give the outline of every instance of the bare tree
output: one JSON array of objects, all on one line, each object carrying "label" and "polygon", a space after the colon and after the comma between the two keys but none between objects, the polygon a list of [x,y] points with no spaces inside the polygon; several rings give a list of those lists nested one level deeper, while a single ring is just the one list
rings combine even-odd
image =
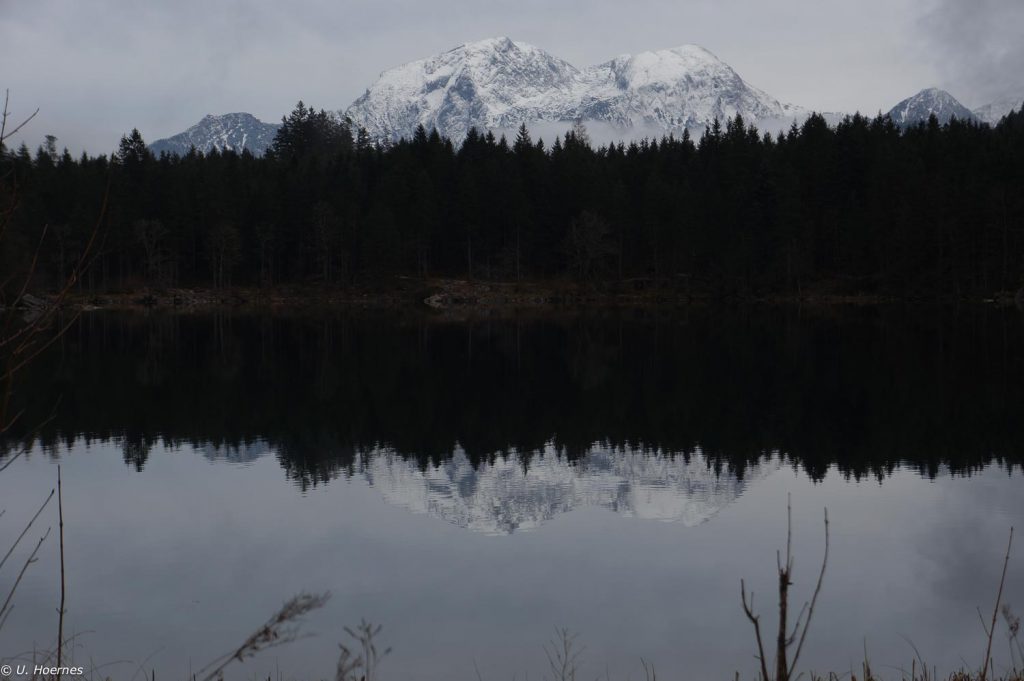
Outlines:
[{"label": "bare tree", "polygon": [[[777,553],[779,605],[778,625],[776,639],[775,676],[770,676],[760,624],[760,616],[753,612],[753,592],[748,596],[744,581],[741,579],[741,599],[744,612],[754,629],[762,681],[790,681],[801,654],[822,585],[828,559],[829,547],[829,525],[827,508],[824,515],[825,537],[825,550],[817,583],[811,601],[805,602],[791,631],[788,626],[789,590],[794,562],[792,554],[792,518],[791,503],[787,501],[787,538],[785,560]],[[791,659],[788,652],[795,645],[795,649]]]}]

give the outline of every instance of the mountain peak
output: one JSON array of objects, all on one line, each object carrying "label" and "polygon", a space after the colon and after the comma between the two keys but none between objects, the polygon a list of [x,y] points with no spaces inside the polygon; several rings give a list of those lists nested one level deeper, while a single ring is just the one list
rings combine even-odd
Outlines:
[{"label": "mountain peak", "polygon": [[155,141],[149,147],[154,154],[168,153],[185,156],[193,146],[197,151],[208,153],[214,149],[219,151],[232,150],[238,152],[246,150],[257,156],[265,153],[279,128],[278,124],[262,122],[250,113],[244,112],[234,112],[220,115],[206,114],[200,121],[183,132],[173,136]]},{"label": "mountain peak", "polygon": [[208,113],[201,119],[199,125],[206,123],[221,121],[258,121],[258,119],[252,114],[245,112],[231,112],[233,113],[217,114]]},{"label": "mountain peak", "polygon": [[483,51],[507,51],[519,47],[520,49],[534,47],[523,43],[518,43],[505,36],[499,36],[466,43],[451,51],[461,49]]},{"label": "mountain peak", "polygon": [[972,120],[976,117],[948,91],[933,87],[929,87],[900,102],[888,112],[888,116],[898,125],[905,127],[915,125],[920,122],[926,121],[934,114],[941,124],[947,123],[954,117],[960,120]]},{"label": "mountain peak", "polygon": [[712,61],[715,62],[722,62],[717,56],[707,49],[697,44],[684,44],[675,47],[643,52],[640,55],[656,55],[662,58],[677,58],[702,62]]},{"label": "mountain peak", "polygon": [[626,78],[629,83],[636,87],[656,83],[667,83],[696,77],[715,69],[734,80],[739,80],[734,71],[709,51],[699,46],[689,44],[673,48],[642,52],[635,55],[623,55],[610,62],[618,78]]}]

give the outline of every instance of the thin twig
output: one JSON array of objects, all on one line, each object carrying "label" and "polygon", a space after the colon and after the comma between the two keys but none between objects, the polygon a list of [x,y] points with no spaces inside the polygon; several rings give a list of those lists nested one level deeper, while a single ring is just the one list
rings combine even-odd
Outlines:
[{"label": "thin twig", "polygon": [[15,134],[38,114],[41,109],[38,108],[30,115],[9,132],[6,131],[7,124],[7,120],[9,116],[8,106],[9,100],[9,90],[5,90],[5,98],[2,116],[0,120],[0,143],[9,138]]},{"label": "thin twig", "polygon": [[1009,539],[995,605],[988,633],[987,645],[984,663],[979,677],[979,681],[985,681],[991,657],[991,651],[993,636],[999,610],[1012,544],[1014,529],[1012,526],[1009,532]]},{"label": "thin twig", "polygon": [[[2,465],[0,465],[0,472],[2,472],[11,465],[17,459],[24,453],[24,449],[16,453],[12,456]],[[0,434],[2,434],[4,430],[3,424],[0,424]]]},{"label": "thin twig", "polygon": [[19,536],[12,545],[6,554],[0,562],[0,570],[2,568],[19,543],[48,504],[54,495],[54,491],[52,489],[51,492],[42,505],[25,527]]},{"label": "thin twig", "polygon": [[985,623],[984,618],[979,606],[976,606],[976,610],[979,617],[979,620],[983,629],[985,633],[986,637],[990,636],[989,629],[988,625]]},{"label": "thin twig", "polygon": [[767,668],[759,622],[760,617],[752,612],[754,595],[751,591],[749,604],[748,604],[744,580],[741,578],[741,600],[744,612],[753,625],[755,632],[756,641],[758,648],[758,658],[761,668],[762,681],[769,681],[769,677],[767,672]]},{"label": "thin twig", "polygon": [[811,621],[817,600],[821,590],[829,556],[830,538],[828,513],[826,508],[824,512],[825,542],[825,549],[821,568],[815,590],[811,600],[806,619],[800,639],[792,661],[792,668],[795,668],[803,646]]},{"label": "thin twig", "polygon": [[36,561],[36,557],[41,546],[49,535],[51,528],[48,528],[45,534],[41,537],[36,546],[24,564],[19,574],[0,609],[0,617],[4,617],[5,613],[9,613],[9,607],[12,599],[28,567]]},{"label": "thin twig", "polygon": [[61,466],[58,464],[58,484],[57,488],[58,494],[59,524],[60,565],[61,587],[61,593],[59,615],[57,645],[57,681],[60,681],[63,656],[64,638],[63,634],[64,624],[66,588],[65,581],[64,526],[62,504],[62,493]]}]

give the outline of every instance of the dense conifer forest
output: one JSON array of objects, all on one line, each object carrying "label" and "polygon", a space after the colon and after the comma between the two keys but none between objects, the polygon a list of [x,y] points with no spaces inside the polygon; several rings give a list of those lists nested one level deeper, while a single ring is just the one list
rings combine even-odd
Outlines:
[{"label": "dense conifer forest", "polygon": [[850,116],[833,128],[818,114],[776,136],[759,131],[739,118],[708,128],[699,140],[683,137],[595,147],[581,124],[557,140],[533,140],[524,126],[514,140],[474,132],[454,142],[420,128],[411,139],[381,147],[337,117],[301,104],[287,117],[266,157],[228,152],[153,157],[137,130],[124,137],[113,155],[71,157],[51,136],[34,154],[26,147],[2,150],[0,200],[10,216],[0,266],[5,277],[27,267],[40,247],[35,283],[43,289],[65,279],[103,214],[91,265],[78,285],[83,292],[134,290],[144,287],[214,287],[306,284],[352,288],[395,275],[451,277],[502,281],[570,279],[598,284],[637,280],[713,296],[800,295],[808,292],[950,299],[988,297],[1024,287],[1024,114],[1012,113],[995,126],[957,120],[942,126],[935,120],[902,131],[887,117]]}]

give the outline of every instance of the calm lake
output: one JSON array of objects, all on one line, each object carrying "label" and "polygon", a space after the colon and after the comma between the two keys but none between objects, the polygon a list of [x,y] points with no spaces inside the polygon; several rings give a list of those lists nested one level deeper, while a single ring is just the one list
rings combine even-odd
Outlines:
[{"label": "calm lake", "polygon": [[[561,626],[579,634],[581,678],[643,679],[642,658],[664,679],[756,678],[755,641],[739,604],[743,577],[773,638],[777,549],[785,547],[787,495],[793,507],[794,610],[812,594],[824,547],[823,509],[831,519],[831,556],[800,668],[858,672],[866,647],[876,671],[893,678],[919,654],[942,673],[982,664],[986,639],[976,608],[991,616],[1010,527],[1024,528],[1024,313],[984,309],[810,311],[787,308],[615,313],[470,320],[395,313],[141,315],[89,312],[24,376],[15,398],[28,409],[2,446],[8,460],[20,440],[33,442],[0,476],[0,546],[7,546],[50,492],[62,465],[68,595],[66,633],[78,633],[75,661],[119,679],[142,678],[139,668],[180,681],[237,645],[294,593],[331,591],[333,598],[303,623],[308,637],[230,669],[229,678],[332,679],[343,630],[365,618],[383,626],[380,642],[394,649],[380,668],[385,679],[542,679],[549,668],[543,647]],[[58,543],[52,533],[16,594],[15,609],[0,636],[0,659],[54,646],[59,598]],[[1024,615],[1023,547],[1012,558],[1003,600]],[[1002,620],[993,645],[999,670],[1012,663]],[[19,557],[57,517],[52,504],[16,553]],[[27,429],[46,421],[37,438]]]}]

